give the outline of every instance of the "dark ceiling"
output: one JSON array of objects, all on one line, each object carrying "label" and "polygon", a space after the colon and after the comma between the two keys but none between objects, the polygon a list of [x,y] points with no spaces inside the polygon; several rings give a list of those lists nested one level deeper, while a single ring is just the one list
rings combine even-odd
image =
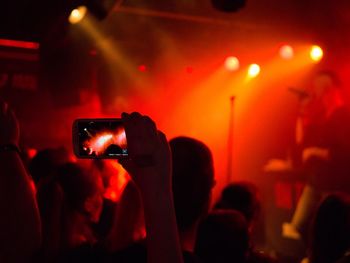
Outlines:
[{"label": "dark ceiling", "polygon": [[[246,6],[237,12],[233,13],[225,13],[214,9],[210,0],[169,0],[165,1],[153,0],[144,1],[142,0],[124,0],[119,9],[117,7],[111,16],[118,16],[118,13],[141,14],[149,16],[160,17],[176,20],[181,19],[181,14],[183,20],[194,21],[225,23],[241,27],[257,27],[268,26],[273,28],[280,27],[293,27],[302,25],[311,31],[321,32],[327,30],[333,31],[334,29],[343,30],[350,26],[350,2],[346,0],[324,0],[320,1],[308,0],[286,0],[282,1],[276,0],[246,0]],[[2,2],[0,10],[0,35],[4,37],[36,40],[41,38],[62,16],[67,14],[72,7],[83,0],[48,1],[40,0],[33,1],[25,0],[6,0]]]}]

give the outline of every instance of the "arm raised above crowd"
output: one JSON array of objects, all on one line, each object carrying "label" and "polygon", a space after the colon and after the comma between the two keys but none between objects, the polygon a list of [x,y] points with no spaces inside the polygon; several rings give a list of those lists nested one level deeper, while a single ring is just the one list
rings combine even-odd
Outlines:
[{"label": "arm raised above crowd", "polygon": [[26,172],[20,157],[16,149],[19,139],[19,126],[15,115],[5,102],[0,102],[0,212],[0,262],[28,262],[29,260],[39,248],[41,240],[40,219],[34,192],[32,188],[30,179]]},{"label": "arm raised above crowd", "polygon": [[158,131],[156,125],[149,117],[140,115],[139,113],[125,114],[125,112],[122,117],[125,127],[130,159],[120,161],[123,166],[130,174],[139,189],[143,202],[147,236],[147,246],[148,262],[153,263],[167,262],[174,263],[183,262],[176,221],[171,184],[171,178],[172,174],[171,170],[171,152],[166,137],[162,132]]}]

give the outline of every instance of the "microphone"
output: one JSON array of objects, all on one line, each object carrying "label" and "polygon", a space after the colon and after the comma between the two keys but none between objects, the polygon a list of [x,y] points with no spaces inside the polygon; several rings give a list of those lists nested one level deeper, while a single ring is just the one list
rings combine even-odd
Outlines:
[{"label": "microphone", "polygon": [[305,99],[310,97],[310,94],[306,91],[298,88],[292,87],[288,87],[288,91],[292,93],[297,96],[298,96],[299,99]]}]

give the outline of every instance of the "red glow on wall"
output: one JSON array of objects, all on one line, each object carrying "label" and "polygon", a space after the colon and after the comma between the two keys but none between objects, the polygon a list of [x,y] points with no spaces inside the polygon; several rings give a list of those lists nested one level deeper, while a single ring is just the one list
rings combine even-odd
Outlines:
[{"label": "red glow on wall", "polygon": [[188,66],[186,67],[186,71],[188,74],[192,74],[194,70],[194,68],[190,66]]},{"label": "red glow on wall", "polygon": [[276,207],[290,210],[294,209],[302,193],[305,184],[300,182],[277,182],[275,185],[275,201]]},{"label": "red glow on wall", "polygon": [[280,208],[285,209],[291,210],[293,206],[293,199],[292,195],[293,191],[293,187],[292,184],[283,182],[279,182],[275,184],[275,197],[276,207]]}]

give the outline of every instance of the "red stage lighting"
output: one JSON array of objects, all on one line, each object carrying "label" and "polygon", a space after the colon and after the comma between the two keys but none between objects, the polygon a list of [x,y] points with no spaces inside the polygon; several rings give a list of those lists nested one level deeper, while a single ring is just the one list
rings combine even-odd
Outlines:
[{"label": "red stage lighting", "polygon": [[239,69],[240,65],[239,59],[238,58],[233,56],[230,56],[226,58],[225,62],[225,66],[227,70],[231,71],[235,71]]},{"label": "red stage lighting", "polygon": [[318,62],[322,60],[323,56],[323,51],[321,47],[317,45],[313,45],[311,48],[310,53],[310,57],[313,61]]},{"label": "red stage lighting", "polygon": [[72,10],[68,19],[71,24],[76,24],[80,22],[85,16],[87,12],[87,7],[85,6],[80,6]]},{"label": "red stage lighting", "polygon": [[288,60],[292,59],[294,56],[294,49],[289,45],[283,45],[280,49],[279,51],[280,55],[283,59]]},{"label": "red stage lighting", "polygon": [[258,76],[260,73],[261,69],[259,65],[257,64],[251,64],[249,67],[248,71],[248,75],[250,78],[254,78]]},{"label": "red stage lighting", "polygon": [[142,72],[146,72],[147,70],[147,69],[146,65],[140,65],[138,68],[139,71]]}]

